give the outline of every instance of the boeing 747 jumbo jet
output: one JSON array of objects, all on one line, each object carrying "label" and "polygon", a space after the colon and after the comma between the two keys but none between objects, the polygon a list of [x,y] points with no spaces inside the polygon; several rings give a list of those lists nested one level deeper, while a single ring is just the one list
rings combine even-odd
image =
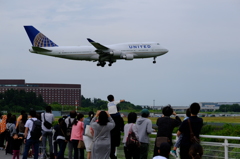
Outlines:
[{"label": "boeing 747 jumbo jet", "polygon": [[97,62],[97,66],[104,67],[107,61],[110,67],[116,61],[121,59],[130,60],[142,58],[153,58],[153,63],[156,63],[156,57],[166,54],[169,51],[156,42],[144,42],[136,43],[138,42],[125,43],[109,45],[103,45],[88,38],[86,39],[94,46],[59,46],[52,41],[32,26],[24,26],[25,29],[32,44],[32,49],[29,49],[30,52],[38,54],[51,56],[68,59],[77,60],[81,60],[92,61]]}]

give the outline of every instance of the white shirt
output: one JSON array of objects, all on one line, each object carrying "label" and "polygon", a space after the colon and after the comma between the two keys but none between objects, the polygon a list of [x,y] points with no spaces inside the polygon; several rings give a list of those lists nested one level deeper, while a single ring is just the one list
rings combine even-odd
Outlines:
[{"label": "white shirt", "polygon": [[48,132],[52,131],[52,128],[48,129],[44,126],[44,120],[45,122],[44,117],[45,115],[46,121],[47,121],[52,124],[54,120],[54,115],[51,113],[46,112],[44,116],[44,113],[41,114],[42,126],[42,130],[44,131],[48,131]]},{"label": "white shirt", "polygon": [[116,101],[113,101],[108,103],[108,110],[109,114],[115,114],[119,111],[117,111],[117,106],[116,105],[120,103],[120,100]]},{"label": "white shirt", "polygon": [[[34,120],[34,121],[38,119],[34,117],[34,118],[31,118],[26,121],[25,126],[26,128],[28,128],[28,135],[27,135],[27,139],[30,139],[31,135],[30,132],[31,132],[33,126],[33,121],[32,120]],[[32,119],[32,120],[31,119]]]},{"label": "white shirt", "polygon": [[166,157],[160,156],[157,156],[153,157],[153,159],[168,159]]}]

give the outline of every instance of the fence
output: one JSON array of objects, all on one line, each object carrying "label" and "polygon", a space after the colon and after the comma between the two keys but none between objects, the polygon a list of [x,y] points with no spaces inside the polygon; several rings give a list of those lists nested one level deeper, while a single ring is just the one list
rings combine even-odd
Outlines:
[{"label": "fence", "polygon": [[[236,141],[240,140],[240,137],[229,136],[225,136],[207,135],[200,135],[201,139],[207,138],[210,140],[218,140],[216,141],[202,141],[201,144],[203,146],[204,152],[202,159],[240,159],[240,144],[230,143],[231,142],[238,142]],[[150,143],[149,150],[148,159],[152,159],[153,153],[154,144],[155,138],[150,138]],[[123,146],[122,145],[118,148],[117,152],[117,155],[119,159],[124,159],[125,157],[124,158]],[[170,159],[174,159],[174,157],[170,156]],[[174,142],[178,139],[177,138],[172,141]],[[176,136],[176,134],[173,134],[173,136]],[[156,133],[154,133],[152,134],[156,135]],[[179,154],[179,150],[178,148],[178,152]]]}]

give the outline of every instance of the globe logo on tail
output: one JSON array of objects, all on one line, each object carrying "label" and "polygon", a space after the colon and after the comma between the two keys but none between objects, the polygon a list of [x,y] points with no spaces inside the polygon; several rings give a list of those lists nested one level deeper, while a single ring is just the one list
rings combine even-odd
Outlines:
[{"label": "globe logo on tail", "polygon": [[59,46],[57,45],[49,39],[43,34],[42,33],[38,33],[35,37],[34,39],[33,46],[38,47],[52,47]]}]

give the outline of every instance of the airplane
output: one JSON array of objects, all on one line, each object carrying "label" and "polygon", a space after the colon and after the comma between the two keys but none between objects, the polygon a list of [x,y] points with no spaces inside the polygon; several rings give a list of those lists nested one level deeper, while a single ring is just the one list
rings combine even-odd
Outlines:
[{"label": "airplane", "polygon": [[88,42],[93,46],[59,46],[47,37],[32,26],[24,26],[25,29],[32,44],[32,48],[28,50],[32,53],[62,58],[74,60],[81,60],[97,62],[97,66],[104,67],[107,61],[109,66],[113,66],[111,65],[118,60],[130,60],[142,58],[153,58],[153,63],[156,63],[156,58],[167,53],[169,51],[163,47],[157,42],[139,42],[123,43],[108,45],[103,45],[97,42],[96,42],[89,38],[87,38]]}]

